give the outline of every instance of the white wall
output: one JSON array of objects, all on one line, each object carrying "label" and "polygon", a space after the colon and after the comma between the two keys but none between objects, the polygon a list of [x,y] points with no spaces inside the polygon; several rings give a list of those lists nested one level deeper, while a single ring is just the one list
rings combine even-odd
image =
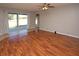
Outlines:
[{"label": "white wall", "polygon": [[0,8],[0,35],[4,35],[3,34],[8,32],[8,26],[7,28],[8,22],[7,20],[8,20],[7,16],[8,18],[7,13],[5,10],[1,10]]},{"label": "white wall", "polygon": [[79,5],[78,4],[76,5],[77,4],[73,4],[71,5],[67,5],[62,7],[50,9],[51,10],[46,11],[36,12],[40,14],[40,29],[52,32],[56,31],[61,34],[67,35],[79,38]]},{"label": "white wall", "polygon": [[29,25],[29,29],[34,29],[35,27],[35,13],[34,12],[30,12],[29,19],[30,17]]}]

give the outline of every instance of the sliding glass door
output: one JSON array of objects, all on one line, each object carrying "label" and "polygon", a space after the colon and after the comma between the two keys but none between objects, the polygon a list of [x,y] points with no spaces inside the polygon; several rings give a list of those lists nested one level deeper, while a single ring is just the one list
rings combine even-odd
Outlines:
[{"label": "sliding glass door", "polygon": [[8,14],[8,17],[9,29],[10,32],[16,30],[17,26],[17,14]]},{"label": "sliding glass door", "polygon": [[27,30],[28,24],[28,15],[16,14],[8,14],[8,18],[9,28],[9,32],[12,32],[10,33],[15,32],[26,30]]},{"label": "sliding glass door", "polygon": [[27,15],[18,15],[18,25],[20,29],[26,29],[28,24],[28,19],[27,21],[28,17]]}]

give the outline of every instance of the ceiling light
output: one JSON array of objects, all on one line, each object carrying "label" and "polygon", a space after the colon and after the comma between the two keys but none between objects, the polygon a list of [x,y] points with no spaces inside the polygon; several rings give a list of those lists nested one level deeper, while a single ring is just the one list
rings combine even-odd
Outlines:
[{"label": "ceiling light", "polygon": [[45,6],[41,9],[46,10],[49,8]]}]

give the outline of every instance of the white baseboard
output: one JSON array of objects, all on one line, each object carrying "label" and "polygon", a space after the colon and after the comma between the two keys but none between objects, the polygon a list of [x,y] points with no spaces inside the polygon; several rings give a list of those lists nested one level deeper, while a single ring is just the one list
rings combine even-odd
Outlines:
[{"label": "white baseboard", "polygon": [[53,31],[52,31],[45,29],[40,28],[40,30],[51,32],[55,32]]},{"label": "white baseboard", "polygon": [[8,33],[6,33],[0,36],[0,41],[8,37],[9,36]]},{"label": "white baseboard", "polygon": [[57,32],[58,33],[63,35],[70,36],[75,38],[79,38],[78,36],[68,34]]},{"label": "white baseboard", "polygon": [[[58,32],[56,33],[60,34],[73,37],[75,38],[79,38],[79,36],[72,35],[63,33]],[[52,31],[40,28],[40,30],[51,32],[55,33],[53,32],[55,31]]]}]

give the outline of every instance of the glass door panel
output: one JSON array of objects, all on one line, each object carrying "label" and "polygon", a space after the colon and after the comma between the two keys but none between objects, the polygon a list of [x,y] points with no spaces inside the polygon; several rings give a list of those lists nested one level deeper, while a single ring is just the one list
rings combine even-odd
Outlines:
[{"label": "glass door panel", "polygon": [[18,25],[20,28],[21,29],[26,29],[27,27],[28,21],[27,23],[28,19],[28,16],[26,15],[18,15]]},{"label": "glass door panel", "polygon": [[8,14],[8,20],[9,26],[9,30],[12,31],[17,27],[17,14]]}]

